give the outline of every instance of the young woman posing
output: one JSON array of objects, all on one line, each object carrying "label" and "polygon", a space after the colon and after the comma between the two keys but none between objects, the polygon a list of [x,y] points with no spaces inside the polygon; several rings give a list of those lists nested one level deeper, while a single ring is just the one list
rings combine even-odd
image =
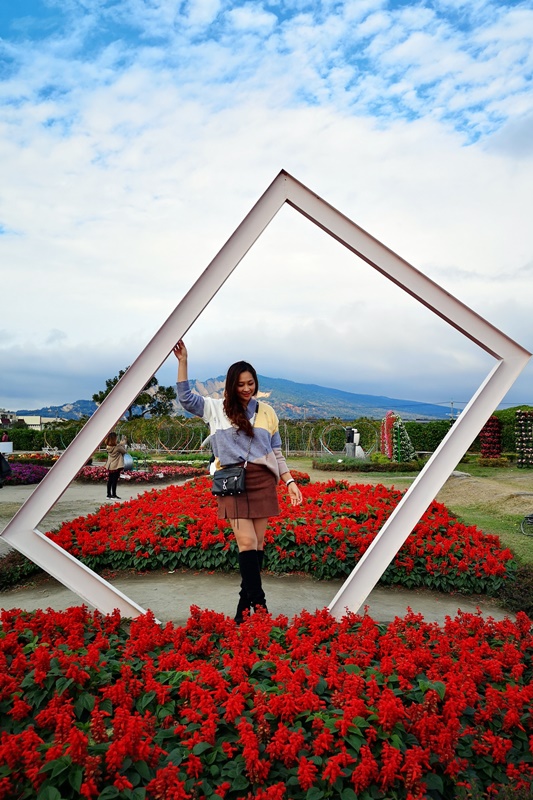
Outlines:
[{"label": "young woman posing", "polygon": [[247,462],[246,475],[246,491],[239,496],[218,497],[218,518],[229,520],[237,542],[239,553],[239,564],[242,582],[235,620],[239,624],[246,609],[267,608],[261,580],[265,532],[270,517],[280,514],[276,488],[279,479],[287,485],[292,506],[302,503],[302,495],[299,486],[292,477],[282,453],[277,417],[271,406],[257,400],[258,384],[257,373],[250,363],[240,361],[230,366],[227,373],[223,400],[200,396],[190,390],[188,379],[188,354],[184,343],[181,339],[173,349],[178,362],[178,399],[183,407],[209,424],[211,436],[210,440],[217,470],[226,465]]}]

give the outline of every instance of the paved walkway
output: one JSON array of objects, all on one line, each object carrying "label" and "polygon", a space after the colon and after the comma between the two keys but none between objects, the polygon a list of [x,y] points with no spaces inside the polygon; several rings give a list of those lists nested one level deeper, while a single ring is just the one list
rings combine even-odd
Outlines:
[{"label": "paved walkway", "polygon": [[[144,608],[151,609],[159,620],[183,624],[187,619],[191,605],[212,609],[230,615],[234,615],[240,579],[236,574],[213,574],[186,572],[159,572],[140,575],[121,575],[110,582]],[[378,621],[388,622],[398,616],[404,616],[408,608],[423,615],[426,620],[442,624],[447,616],[455,616],[458,610],[475,613],[479,607],[483,615],[499,619],[512,615],[487,598],[443,594],[421,590],[417,591],[377,588],[370,595],[367,602],[369,614]],[[327,607],[343,581],[315,581],[307,576],[277,576],[265,574],[264,583],[269,609],[273,615],[284,614],[290,618],[304,609],[311,611]],[[36,579],[28,586],[0,594],[0,607],[6,609],[19,609],[32,610],[49,607],[58,610],[81,604],[80,598],[53,579],[43,576]],[[40,526],[43,531],[50,530],[65,520],[90,513],[105,503],[105,488],[97,484],[72,483]],[[0,532],[13,515],[33,490],[33,486],[5,486],[0,492]],[[118,493],[124,501],[155,487],[151,485],[128,484],[122,481]],[[7,546],[0,538],[0,556]]]}]

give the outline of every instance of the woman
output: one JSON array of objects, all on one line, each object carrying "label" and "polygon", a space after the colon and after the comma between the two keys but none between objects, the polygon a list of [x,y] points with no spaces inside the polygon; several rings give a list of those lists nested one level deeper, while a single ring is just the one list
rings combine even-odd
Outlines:
[{"label": "woman", "polygon": [[116,432],[110,432],[105,440],[108,456],[106,467],[108,471],[107,490],[107,499],[121,499],[116,493],[118,481],[121,471],[124,466],[124,455],[126,452],[126,440],[123,438],[120,443],[116,443],[118,438]]},{"label": "woman", "polygon": [[181,404],[187,411],[202,418],[210,427],[210,442],[215,458],[216,469],[232,464],[247,462],[246,475],[246,492],[238,496],[218,497],[218,518],[229,520],[237,542],[239,553],[239,565],[242,582],[235,620],[240,625],[245,610],[267,608],[260,574],[263,561],[264,538],[269,517],[279,514],[276,486],[280,479],[287,485],[292,505],[299,505],[302,501],[301,489],[292,477],[282,453],[277,416],[270,406],[257,400],[258,382],[256,371],[248,362],[241,361],[230,366],[227,373],[223,400],[200,396],[190,390],[188,379],[188,354],[184,343],[181,339],[173,349],[178,362],[178,397]]}]

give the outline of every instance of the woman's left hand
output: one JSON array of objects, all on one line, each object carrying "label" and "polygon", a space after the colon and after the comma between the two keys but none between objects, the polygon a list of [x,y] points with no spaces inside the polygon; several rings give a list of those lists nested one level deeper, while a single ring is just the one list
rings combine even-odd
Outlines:
[{"label": "woman's left hand", "polygon": [[301,504],[303,500],[303,497],[300,488],[296,482],[291,482],[288,488],[289,495],[291,503],[294,506]]}]

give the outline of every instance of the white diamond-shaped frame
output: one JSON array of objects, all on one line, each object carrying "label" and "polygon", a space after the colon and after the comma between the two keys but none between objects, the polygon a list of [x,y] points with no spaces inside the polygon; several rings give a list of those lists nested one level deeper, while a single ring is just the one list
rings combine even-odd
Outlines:
[{"label": "white diamond-shaped frame", "polygon": [[75,593],[84,601],[107,614],[117,608],[124,617],[135,617],[146,612],[143,608],[46,537],[37,527],[127,408],[168,356],[177,340],[183,337],[283,205],[287,203],[494,357],[496,363],[448,433],[331,602],[330,611],[339,619],[346,610],[358,611],[414,527],[483,426],[526,365],[531,354],[362,229],[286,172],[282,170],[156,334],[3,531],[4,539]]}]

